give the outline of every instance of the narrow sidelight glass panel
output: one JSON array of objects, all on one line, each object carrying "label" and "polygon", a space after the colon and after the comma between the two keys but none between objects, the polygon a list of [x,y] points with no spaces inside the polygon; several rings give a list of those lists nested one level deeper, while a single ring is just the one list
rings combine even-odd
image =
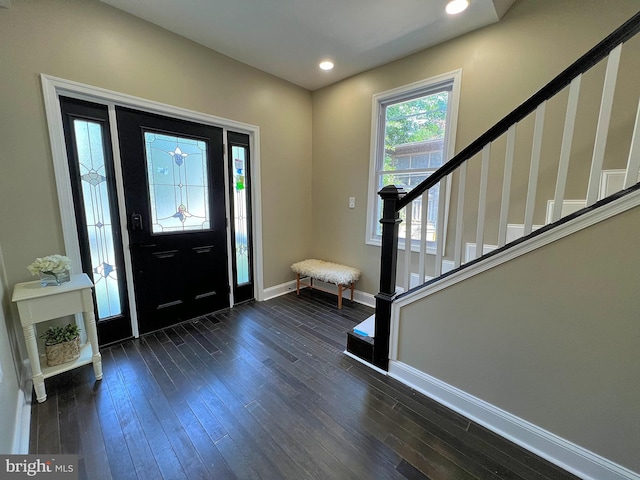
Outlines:
[{"label": "narrow sidelight glass panel", "polygon": [[144,135],[152,230],[152,234],[183,233],[189,231],[210,230],[209,192],[207,162],[207,145],[204,141],[188,138],[167,135],[146,131]]},{"label": "narrow sidelight glass panel", "polygon": [[115,254],[112,215],[110,208],[110,193],[108,189],[102,127],[100,123],[74,118],[73,125],[75,135],[83,203],[85,213],[92,270],[98,314],[98,319],[104,319],[122,314]]},{"label": "narrow sidelight glass panel", "polygon": [[242,146],[232,146],[232,153],[234,170],[233,177],[233,189],[234,194],[232,195],[234,218],[236,267],[236,284],[239,285],[245,284],[250,282],[248,235],[248,225],[247,204],[248,200],[247,189],[245,188],[246,158],[247,148]]}]

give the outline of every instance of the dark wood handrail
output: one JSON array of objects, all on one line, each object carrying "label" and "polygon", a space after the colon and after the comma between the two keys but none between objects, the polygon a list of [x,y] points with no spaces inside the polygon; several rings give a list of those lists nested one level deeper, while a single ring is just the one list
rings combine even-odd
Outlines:
[{"label": "dark wood handrail", "polygon": [[396,207],[399,211],[422,194],[479,152],[489,143],[495,140],[503,134],[514,124],[520,121],[535,110],[541,104],[555,95],[571,83],[571,81],[579,75],[584,73],[603,59],[616,47],[640,32],[640,11],[632,17],[612,33],[581,57],[533,95],[474,141],[398,201]]}]

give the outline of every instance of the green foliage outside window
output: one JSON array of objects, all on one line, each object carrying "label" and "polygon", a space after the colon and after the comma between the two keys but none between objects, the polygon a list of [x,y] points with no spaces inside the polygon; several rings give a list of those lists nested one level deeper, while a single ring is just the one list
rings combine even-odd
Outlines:
[{"label": "green foliage outside window", "polygon": [[[416,99],[386,106],[385,127],[385,149],[384,170],[387,171],[396,169],[393,163],[393,156],[396,146],[405,144],[444,138],[446,125],[447,106],[449,97],[449,91],[443,91]],[[394,182],[385,179],[385,184]]]},{"label": "green foliage outside window", "polygon": [[[387,105],[385,109],[385,147],[383,167],[380,178],[380,186],[395,185],[402,188],[407,192],[411,190],[442,164],[442,150],[434,150],[426,145],[429,142],[444,139],[450,90],[444,90],[410,100]],[[428,224],[434,227],[437,210],[438,186],[432,189],[429,203]],[[406,234],[403,230],[406,220],[406,209],[400,211],[401,226],[400,237],[404,239]],[[411,238],[418,239],[420,235],[419,219],[412,228]],[[419,209],[415,212],[420,217],[421,200],[413,207]],[[411,144],[422,144],[425,146],[417,145],[411,148]]]}]

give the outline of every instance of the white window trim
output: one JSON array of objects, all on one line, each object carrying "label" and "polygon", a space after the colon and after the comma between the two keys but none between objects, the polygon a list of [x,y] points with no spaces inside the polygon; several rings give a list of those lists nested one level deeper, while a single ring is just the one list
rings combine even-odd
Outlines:
[{"label": "white window trim", "polygon": [[[378,222],[376,206],[376,200],[378,196],[377,173],[377,151],[384,139],[380,136],[380,122],[384,121],[383,114],[384,110],[383,105],[390,103],[396,99],[400,99],[414,91],[436,87],[440,84],[452,83],[451,95],[448,112],[446,145],[447,155],[443,162],[449,161],[454,155],[457,124],[462,74],[462,68],[450,72],[372,95],[372,115],[370,153],[369,180],[367,207],[366,237],[364,242],[368,245],[381,246],[381,238],[375,233]],[[451,176],[448,176],[446,184],[446,192],[444,204],[438,207],[445,209],[443,236],[446,236],[451,188]],[[405,249],[405,239],[399,239],[399,249]],[[412,251],[419,251],[418,242],[412,242]],[[427,248],[427,254],[436,254],[434,247]],[[443,247],[446,243],[446,237],[444,237]]]},{"label": "white window trim", "polygon": [[[59,96],[65,96],[107,105],[111,124],[116,186],[120,212],[113,212],[113,216],[118,215],[122,227],[122,236],[126,279],[129,286],[127,294],[129,299],[132,328],[135,337],[139,337],[133,283],[133,273],[128,245],[128,233],[126,227],[126,216],[122,175],[117,140],[117,129],[115,123],[115,105],[122,106],[224,128],[223,129],[223,141],[227,146],[226,133],[228,129],[249,134],[250,138],[252,178],[252,193],[254,273],[255,283],[254,288],[257,300],[264,300],[262,228],[260,168],[260,127],[181,108],[47,75],[41,73],[41,79],[56,181],[66,255],[72,260],[72,264],[77,266],[81,265],[80,249],[75,216]],[[227,206],[227,219],[229,216],[227,163],[225,160],[225,191]],[[227,249],[231,246],[230,231],[227,228]],[[231,255],[229,255],[229,277],[231,280]],[[83,322],[80,314],[75,321]],[[230,300],[232,306],[233,300],[231,295]]]}]

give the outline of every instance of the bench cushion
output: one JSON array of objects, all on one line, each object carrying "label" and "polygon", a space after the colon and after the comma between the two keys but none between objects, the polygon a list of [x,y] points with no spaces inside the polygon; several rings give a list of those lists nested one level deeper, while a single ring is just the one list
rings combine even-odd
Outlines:
[{"label": "bench cushion", "polygon": [[338,285],[348,285],[358,280],[361,274],[360,270],[355,268],[315,259],[308,259],[303,261],[295,263],[291,266],[292,270],[300,275],[314,278],[327,283],[332,283]]}]

